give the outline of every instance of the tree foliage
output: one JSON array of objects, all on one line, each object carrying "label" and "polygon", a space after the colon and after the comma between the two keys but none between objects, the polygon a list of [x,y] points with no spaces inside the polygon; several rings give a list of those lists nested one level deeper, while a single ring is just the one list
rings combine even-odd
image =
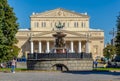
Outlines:
[{"label": "tree foliage", "polygon": [[115,46],[109,44],[104,48],[103,53],[104,51],[104,56],[109,59],[112,59],[115,54],[116,54],[116,50]]},{"label": "tree foliage", "polygon": [[120,55],[120,12],[119,15],[117,17],[117,22],[116,27],[117,25],[117,31],[115,44],[116,48],[116,53],[119,57]]},{"label": "tree foliage", "polygon": [[13,8],[10,7],[7,1],[8,0],[0,0],[0,61],[5,61],[9,60],[13,57],[17,55],[18,54],[16,51],[16,54],[12,53],[16,50],[20,48],[15,47],[17,48],[14,48],[14,44],[17,43],[17,39],[15,37],[16,32],[17,34],[18,26],[17,19],[14,12],[13,13]]}]

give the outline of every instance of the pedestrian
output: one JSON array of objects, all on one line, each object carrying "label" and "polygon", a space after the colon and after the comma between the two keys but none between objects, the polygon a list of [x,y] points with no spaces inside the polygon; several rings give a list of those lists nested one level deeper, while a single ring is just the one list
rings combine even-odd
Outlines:
[{"label": "pedestrian", "polygon": [[95,68],[97,68],[98,63],[96,59],[95,64]]},{"label": "pedestrian", "polygon": [[11,72],[14,73],[15,73],[16,61],[16,59],[14,58],[11,63]]}]

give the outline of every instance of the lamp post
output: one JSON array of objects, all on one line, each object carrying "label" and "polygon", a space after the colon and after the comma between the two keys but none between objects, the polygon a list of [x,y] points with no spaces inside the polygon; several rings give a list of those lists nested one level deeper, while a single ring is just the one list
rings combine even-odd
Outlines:
[{"label": "lamp post", "polygon": [[112,35],[112,39],[111,42],[114,47],[115,43],[115,38],[116,32],[114,28],[113,29],[113,30],[108,33]]}]

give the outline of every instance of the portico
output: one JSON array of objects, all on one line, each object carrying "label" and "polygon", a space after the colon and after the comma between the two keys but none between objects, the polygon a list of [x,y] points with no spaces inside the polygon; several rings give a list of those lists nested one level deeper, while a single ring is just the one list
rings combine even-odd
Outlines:
[{"label": "portico", "polygon": [[[42,40],[40,41],[36,40],[34,41],[30,41],[30,51],[31,49],[30,53],[38,52],[39,53],[47,53],[51,52],[52,48],[54,48],[54,40],[52,41],[48,41]],[[74,52],[78,53],[85,52],[90,53],[89,44],[85,41],[76,41],[78,40],[72,41],[66,40],[66,48],[68,49],[69,53],[76,53]]]}]

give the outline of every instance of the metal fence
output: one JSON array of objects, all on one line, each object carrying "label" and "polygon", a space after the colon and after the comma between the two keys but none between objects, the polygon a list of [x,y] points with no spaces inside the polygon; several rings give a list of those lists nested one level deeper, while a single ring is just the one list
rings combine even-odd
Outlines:
[{"label": "metal fence", "polygon": [[28,55],[28,59],[42,59],[47,58],[45,59],[49,58],[47,59],[52,58],[79,58],[83,59],[84,58],[88,58],[88,59],[92,58],[92,54],[90,53],[32,53],[34,54],[29,53]]}]

